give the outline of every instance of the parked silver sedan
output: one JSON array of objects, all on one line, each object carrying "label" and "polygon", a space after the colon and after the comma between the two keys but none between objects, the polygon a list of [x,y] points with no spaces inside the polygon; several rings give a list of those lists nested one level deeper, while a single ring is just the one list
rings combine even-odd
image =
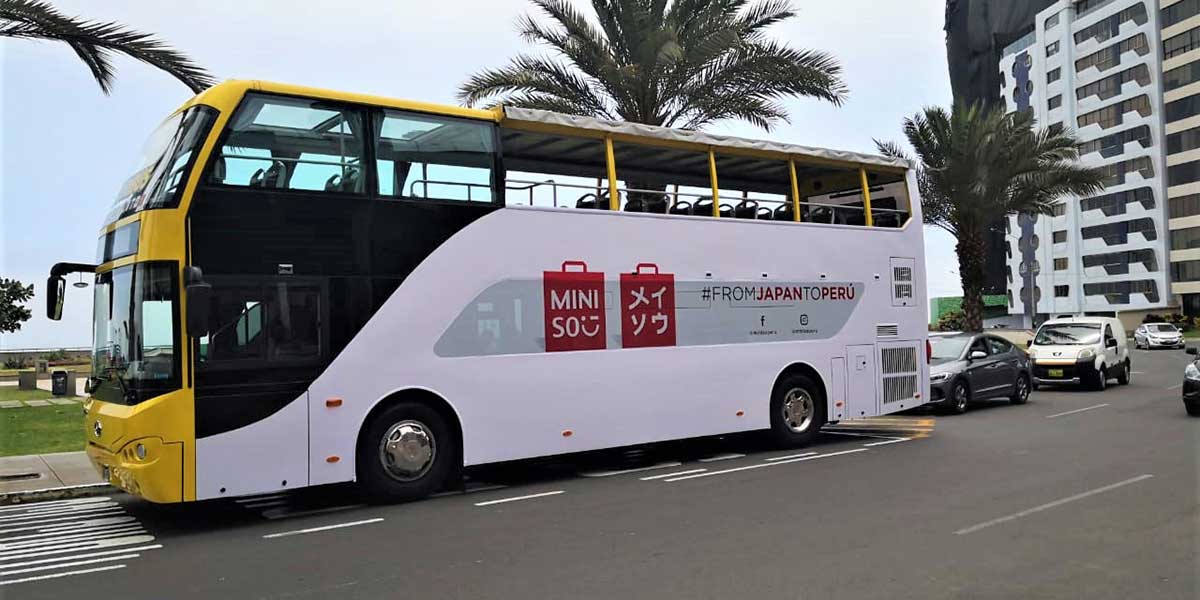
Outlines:
[{"label": "parked silver sedan", "polygon": [[958,414],[964,413],[972,402],[1003,398],[1014,404],[1025,404],[1031,391],[1031,366],[1026,352],[997,336],[982,333],[962,334],[930,336],[931,354],[930,380],[931,384],[931,405],[943,408],[947,412]]},{"label": "parked silver sedan", "polygon": [[1156,348],[1184,348],[1184,341],[1182,332],[1172,324],[1166,323],[1147,323],[1139,326],[1134,333],[1135,347],[1151,349]]}]

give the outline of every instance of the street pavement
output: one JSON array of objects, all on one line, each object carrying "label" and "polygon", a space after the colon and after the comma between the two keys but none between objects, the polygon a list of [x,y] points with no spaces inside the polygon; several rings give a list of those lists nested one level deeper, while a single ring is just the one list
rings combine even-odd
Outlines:
[{"label": "street pavement", "polygon": [[1179,395],[1186,355],[1181,351],[1135,351],[1133,383],[1099,392],[1039,389],[1023,407],[997,402],[954,417],[920,412],[839,424],[806,449],[783,451],[767,448],[761,436],[737,436],[473,470],[466,490],[404,505],[364,506],[347,486],[182,506],[156,506],[121,495],[0,508],[0,596],[7,598],[800,598],[1198,598],[1200,522],[1197,458],[1200,420],[1186,417]]}]

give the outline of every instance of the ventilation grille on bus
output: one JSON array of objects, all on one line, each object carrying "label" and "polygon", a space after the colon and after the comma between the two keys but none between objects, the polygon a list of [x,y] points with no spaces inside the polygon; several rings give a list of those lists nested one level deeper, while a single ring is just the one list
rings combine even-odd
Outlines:
[{"label": "ventilation grille on bus", "polygon": [[901,402],[913,401],[916,395],[920,376],[917,347],[907,342],[903,345],[881,346],[880,353],[882,401],[884,405]]},{"label": "ventilation grille on bus", "polygon": [[883,338],[884,337],[896,337],[899,335],[898,324],[877,324],[876,328],[877,330],[877,337]]},{"label": "ventilation grille on bus", "polygon": [[898,258],[892,257],[891,262],[892,278],[891,282],[892,292],[892,306],[914,306],[914,272],[915,260],[910,258]]}]

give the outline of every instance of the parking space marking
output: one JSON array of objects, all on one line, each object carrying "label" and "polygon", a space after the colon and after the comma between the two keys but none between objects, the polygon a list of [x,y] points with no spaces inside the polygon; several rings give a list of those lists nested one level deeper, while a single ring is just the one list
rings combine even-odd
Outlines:
[{"label": "parking space marking", "polygon": [[0,580],[0,586],[16,584],[42,580],[59,578],[69,576],[107,571],[124,568],[128,565],[122,564],[81,570],[61,572],[46,575],[29,577],[11,580]]},{"label": "parking space marking", "polygon": [[372,518],[363,520],[310,528],[263,535],[263,539],[273,539],[292,536],[319,532],[350,527],[375,523],[383,521],[383,518]]},{"label": "parking space marking", "polygon": [[524,500],[533,499],[563,494],[565,490],[558,490],[554,491],[515,497],[506,498],[488,501],[475,503],[475,506],[480,507],[493,505]]},{"label": "parking space marking", "polygon": [[1092,406],[1073,410],[1046,416],[1046,418],[1055,418],[1068,415],[1096,409],[1109,406],[1108,402]]},{"label": "parking space marking", "polygon": [[784,460],[788,460],[798,458],[806,457],[818,454],[819,453],[813,451],[796,454],[773,457],[769,457],[764,459],[764,461],[769,462]]},{"label": "parking space marking", "polygon": [[746,455],[742,453],[724,453],[698,459],[698,462],[706,463],[713,462],[719,462],[719,461],[735,459],[745,457]]},{"label": "parking space marking", "polygon": [[1153,474],[1144,474],[1139,476],[1063,498],[1009,515],[981,523],[955,531],[955,535],[963,535],[975,532],[983,529],[1066,504],[1078,500],[1109,491],[1128,485],[1152,478]]},{"label": "parking space marking", "polygon": [[898,439],[869,443],[863,445],[866,447],[870,447],[879,446],[904,442],[911,441],[912,438],[896,438]]},{"label": "parking space marking", "polygon": [[829,457],[868,451],[867,447],[849,450],[825,454],[820,454],[795,458],[788,460],[780,460],[773,462],[767,462],[721,470],[682,476],[663,480],[669,483],[724,474],[775,466],[800,462]]}]

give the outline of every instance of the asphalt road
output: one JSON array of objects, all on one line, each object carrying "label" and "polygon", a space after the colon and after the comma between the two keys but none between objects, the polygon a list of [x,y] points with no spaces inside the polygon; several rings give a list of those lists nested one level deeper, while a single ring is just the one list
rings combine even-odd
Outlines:
[{"label": "asphalt road", "polygon": [[1039,390],[1024,407],[997,403],[957,416],[906,414],[837,426],[804,451],[774,451],[752,436],[678,444],[475,471],[467,491],[397,506],[355,506],[353,491],[343,488],[178,507],[159,507],[121,496],[0,509],[0,597],[7,598],[786,598],[1196,598],[1200,596],[1198,450],[1200,419],[1187,418],[1179,397],[1185,356],[1181,351],[1135,352],[1133,384],[1101,392]]}]

